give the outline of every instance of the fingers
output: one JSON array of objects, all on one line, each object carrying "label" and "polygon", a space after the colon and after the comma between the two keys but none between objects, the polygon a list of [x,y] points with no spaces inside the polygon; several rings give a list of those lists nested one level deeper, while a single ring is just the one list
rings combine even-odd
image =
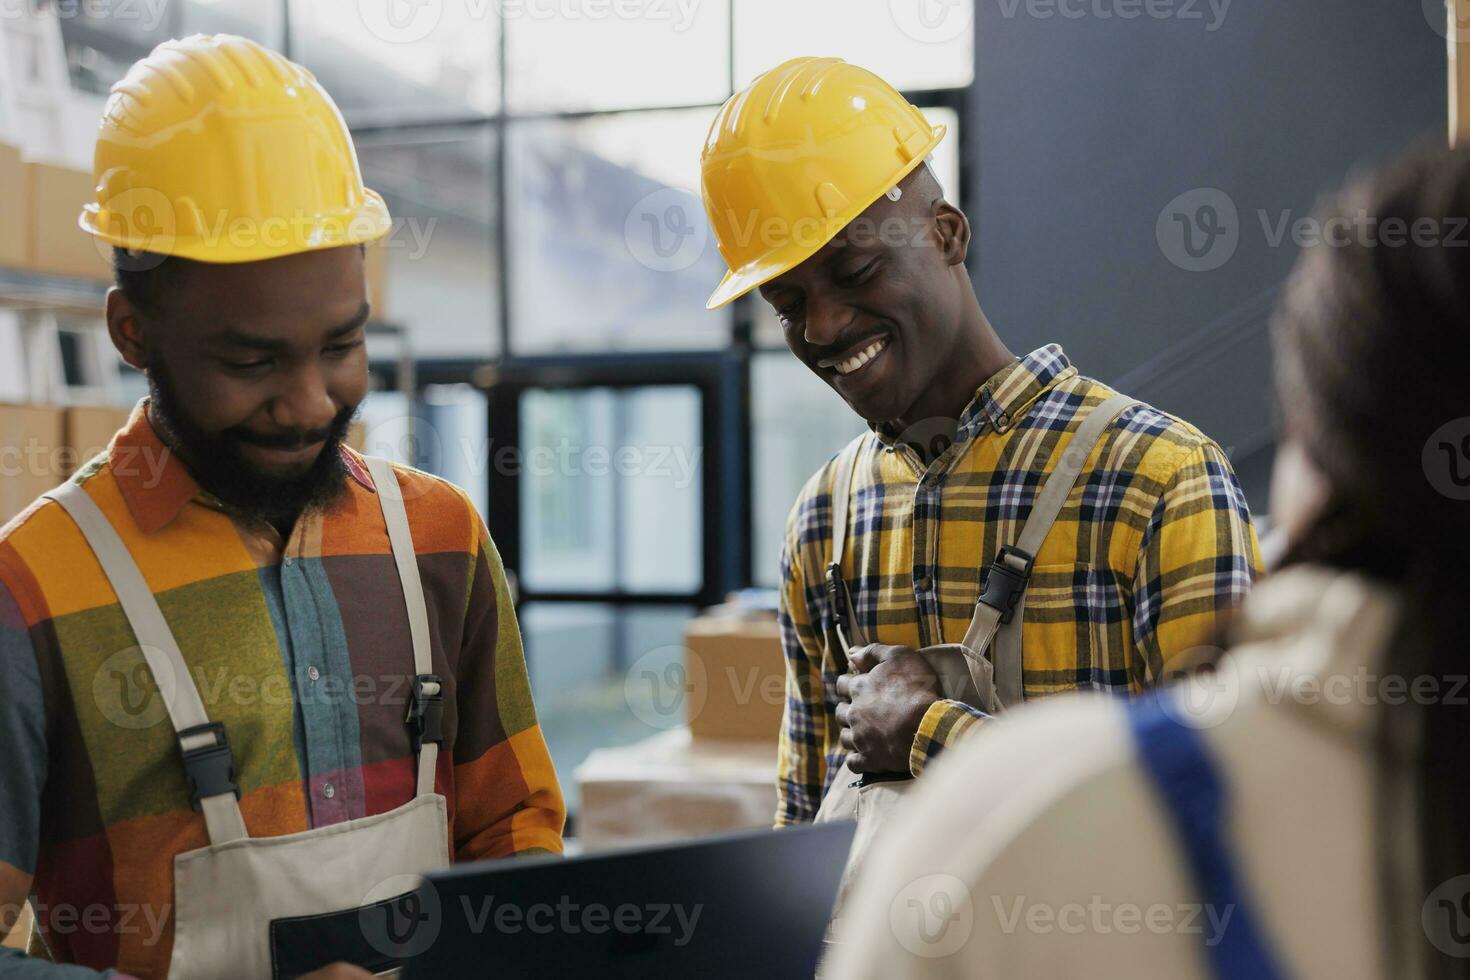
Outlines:
[{"label": "fingers", "polygon": [[868,673],[880,664],[915,653],[914,649],[910,646],[883,644],[870,644],[852,649],[848,652],[848,660],[852,673]]},{"label": "fingers", "polygon": [[880,662],[875,650],[881,645],[875,644],[870,644],[865,646],[853,648],[848,652],[848,659],[851,672],[856,673],[865,673],[870,670]]},{"label": "fingers", "polygon": [[860,753],[849,753],[846,759],[849,769],[856,774],[861,775],[869,771],[870,765],[867,761],[865,756]]},{"label": "fingers", "polygon": [[836,683],[836,696],[843,701],[850,701],[852,696],[851,691],[854,675],[845,673],[838,677]]},{"label": "fingers", "polygon": [[836,721],[845,729],[850,726],[849,717],[852,705],[848,702],[844,701],[837,705],[835,713]]},{"label": "fingers", "polygon": [[849,753],[849,756],[856,751],[856,747],[852,730],[850,727],[845,727],[840,731],[839,740],[842,748]]}]

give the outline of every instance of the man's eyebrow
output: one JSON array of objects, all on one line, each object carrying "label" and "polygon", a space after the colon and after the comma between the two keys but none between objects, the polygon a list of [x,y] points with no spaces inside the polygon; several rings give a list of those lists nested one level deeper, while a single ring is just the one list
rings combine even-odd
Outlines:
[{"label": "man's eyebrow", "polygon": [[[278,351],[291,346],[286,342],[275,338],[255,334],[236,328],[230,328],[216,337],[214,343],[223,346],[240,347],[263,351]],[[325,338],[328,342],[337,340],[363,327],[370,317],[371,309],[366,300],[352,318],[328,331]]]}]

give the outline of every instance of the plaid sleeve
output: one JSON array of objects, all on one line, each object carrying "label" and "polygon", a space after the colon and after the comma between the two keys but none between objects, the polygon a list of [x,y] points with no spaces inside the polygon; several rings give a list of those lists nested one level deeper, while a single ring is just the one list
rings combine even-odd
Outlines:
[{"label": "plaid sleeve", "polygon": [[926,765],[933,761],[946,747],[968,736],[970,732],[989,720],[991,716],[962,702],[947,699],[938,701],[931,705],[922,718],[911,748],[909,764],[912,775],[918,777],[923,771]]},{"label": "plaid sleeve", "polygon": [[779,622],[786,668],[784,717],[778,744],[778,806],[775,821],[777,827],[813,820],[819,808],[826,779],[826,710],[822,671],[822,647],[808,605],[804,575],[794,556],[796,547],[794,535],[789,535],[781,557],[782,587],[779,598]]},{"label": "plaid sleeve", "polygon": [[480,542],[470,577],[463,646],[456,675],[458,722],[454,752],[453,836],[456,862],[530,853],[562,853],[565,806],[556,773],[535,713],[519,629],[500,557],[482,521],[474,514]]},{"label": "plaid sleeve", "polygon": [[1222,617],[1244,597],[1260,568],[1257,539],[1243,492],[1223,451],[1213,442],[1205,441],[1185,453],[1169,479],[1142,534],[1133,585],[1133,630],[1135,643],[1150,683],[1160,680],[1170,659],[1214,640]]}]

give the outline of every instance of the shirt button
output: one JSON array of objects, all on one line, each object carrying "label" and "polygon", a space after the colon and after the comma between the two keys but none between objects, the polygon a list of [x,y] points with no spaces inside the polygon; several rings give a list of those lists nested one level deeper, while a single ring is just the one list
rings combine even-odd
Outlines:
[{"label": "shirt button", "polygon": [[309,679],[314,682],[320,679],[320,670],[314,665],[308,667],[307,672],[306,672]]},{"label": "shirt button", "polygon": [[289,557],[284,560],[283,564],[288,567],[292,566],[294,563],[294,559]]},{"label": "shirt button", "polygon": [[332,799],[335,794],[335,787],[329,782],[325,782],[322,787],[322,795],[328,799]]},{"label": "shirt button", "polygon": [[932,578],[928,575],[921,575],[916,582],[918,589],[922,591],[928,591],[931,589],[933,582]]}]

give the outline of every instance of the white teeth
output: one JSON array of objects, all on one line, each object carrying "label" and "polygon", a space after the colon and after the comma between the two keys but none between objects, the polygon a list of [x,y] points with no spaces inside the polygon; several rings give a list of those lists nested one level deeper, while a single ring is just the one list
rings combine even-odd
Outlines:
[{"label": "white teeth", "polygon": [[850,374],[858,370],[878,355],[887,345],[887,339],[880,338],[854,356],[843,361],[832,364],[840,375]]}]

